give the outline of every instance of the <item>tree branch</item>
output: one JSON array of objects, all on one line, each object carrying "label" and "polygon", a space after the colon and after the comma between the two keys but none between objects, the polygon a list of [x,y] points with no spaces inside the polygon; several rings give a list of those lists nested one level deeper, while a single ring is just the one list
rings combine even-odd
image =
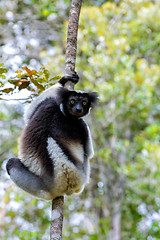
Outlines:
[{"label": "tree branch", "polygon": [[64,197],[62,196],[52,200],[52,207],[51,218],[50,235],[50,240],[60,240],[62,239],[62,235],[63,219],[63,213]]},{"label": "tree branch", "polygon": [[[69,18],[68,28],[67,41],[66,53],[65,70],[65,75],[73,76],[71,75],[75,73],[75,65],[77,49],[77,37],[78,29],[79,17],[81,8],[82,0],[72,0],[71,8]],[[51,217],[50,236],[50,240],[61,240],[62,238],[63,215],[63,213],[64,197],[62,196],[52,200],[52,212]],[[69,81],[65,84],[66,89],[73,90],[74,88],[74,83],[73,83]]]}]

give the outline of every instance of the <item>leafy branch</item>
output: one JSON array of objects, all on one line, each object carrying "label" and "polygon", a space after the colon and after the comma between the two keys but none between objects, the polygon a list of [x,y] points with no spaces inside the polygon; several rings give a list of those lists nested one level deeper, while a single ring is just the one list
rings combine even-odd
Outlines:
[{"label": "leafy branch", "polygon": [[[11,87],[4,88],[4,84],[1,80],[0,83],[1,84],[0,87],[1,87],[0,91],[0,95],[5,96],[3,95],[14,94],[16,90],[21,91],[22,89],[26,89],[31,92],[30,96],[33,97],[37,96],[38,95],[47,88],[53,85],[57,80],[61,78],[60,76],[56,76],[52,78],[50,78],[50,75],[48,70],[43,67],[41,68],[39,72],[38,71],[29,69],[27,66],[25,66],[21,68],[23,69],[15,72],[16,76],[9,79],[8,78],[8,83],[12,84],[11,85]],[[7,68],[3,68],[0,68],[0,78],[1,76],[4,80],[6,78],[4,74],[8,72]]]}]

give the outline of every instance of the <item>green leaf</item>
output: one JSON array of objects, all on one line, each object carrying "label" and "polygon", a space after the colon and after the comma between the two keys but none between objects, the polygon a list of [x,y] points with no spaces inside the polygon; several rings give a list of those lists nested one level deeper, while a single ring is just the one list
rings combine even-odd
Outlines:
[{"label": "green leaf", "polygon": [[48,80],[51,81],[56,81],[60,79],[62,77],[60,76],[56,76]]},{"label": "green leaf", "polygon": [[9,93],[12,91],[14,91],[14,89],[12,88],[5,88],[7,89],[0,90],[1,91],[8,94]]},{"label": "green leaf", "polygon": [[20,90],[24,89],[28,87],[30,83],[29,81],[27,82],[28,81],[24,82],[19,86],[19,90]]},{"label": "green leaf", "polygon": [[6,68],[0,68],[0,74],[5,73],[9,72],[8,71],[8,69]]},{"label": "green leaf", "polygon": [[31,82],[38,88],[42,90],[45,90],[44,86],[40,84],[37,80],[32,79]]},{"label": "green leaf", "polygon": [[44,69],[44,73],[47,80],[48,79],[50,74],[49,75],[49,71],[46,69]]},{"label": "green leaf", "polygon": [[1,74],[0,73],[0,77],[3,79],[6,79],[6,76]]}]

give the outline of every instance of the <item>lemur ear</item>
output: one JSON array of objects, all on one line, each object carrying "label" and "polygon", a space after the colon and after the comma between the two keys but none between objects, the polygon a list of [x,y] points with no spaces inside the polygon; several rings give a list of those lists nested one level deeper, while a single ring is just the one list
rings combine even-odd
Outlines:
[{"label": "lemur ear", "polygon": [[97,92],[88,92],[89,99],[91,103],[91,107],[93,108],[97,103],[99,100]]}]

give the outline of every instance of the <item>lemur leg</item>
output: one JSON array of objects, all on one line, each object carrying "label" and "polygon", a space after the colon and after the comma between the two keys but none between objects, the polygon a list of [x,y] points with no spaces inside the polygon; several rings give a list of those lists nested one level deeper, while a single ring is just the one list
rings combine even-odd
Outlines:
[{"label": "lemur leg", "polygon": [[44,183],[42,179],[34,174],[35,173],[30,172],[28,168],[24,166],[18,158],[11,158],[7,163],[6,167],[7,171],[10,176],[10,177],[16,184],[18,186],[24,190],[25,191],[40,198],[48,200],[52,199],[46,185]]}]

